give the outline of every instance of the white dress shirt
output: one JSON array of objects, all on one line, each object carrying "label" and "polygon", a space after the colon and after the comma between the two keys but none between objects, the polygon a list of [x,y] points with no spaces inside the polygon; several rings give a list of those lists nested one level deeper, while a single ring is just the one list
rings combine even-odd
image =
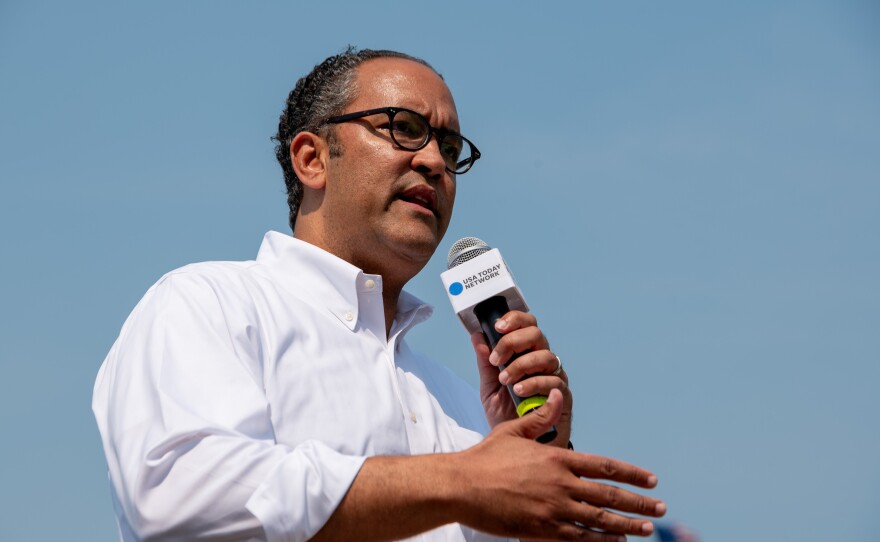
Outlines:
[{"label": "white dress shirt", "polygon": [[[121,540],[130,541],[154,537],[164,540],[220,539],[234,540],[303,541],[316,534],[332,514],[368,456],[409,455],[463,450],[479,442],[489,429],[475,391],[446,368],[411,349],[403,339],[407,331],[430,316],[432,308],[404,291],[390,335],[386,340],[381,276],[369,275],[325,251],[281,233],[268,232],[255,261],[194,263],[165,275],[148,292],[129,316],[98,374],[94,390],[93,408],[103,441]],[[423,534],[413,540],[495,540],[461,525],[450,524]]]}]

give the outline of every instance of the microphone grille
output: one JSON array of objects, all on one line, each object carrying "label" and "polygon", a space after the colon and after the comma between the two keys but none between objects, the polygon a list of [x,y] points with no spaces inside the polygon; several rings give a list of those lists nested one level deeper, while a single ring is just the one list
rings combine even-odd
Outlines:
[{"label": "microphone grille", "polygon": [[485,242],[478,238],[474,237],[465,237],[454,243],[450,249],[447,260],[447,269],[451,269],[492,249]]}]

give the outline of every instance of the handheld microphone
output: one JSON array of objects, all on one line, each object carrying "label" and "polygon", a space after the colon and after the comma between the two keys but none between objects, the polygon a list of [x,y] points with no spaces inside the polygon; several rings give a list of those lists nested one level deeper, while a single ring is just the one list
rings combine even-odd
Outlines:
[{"label": "handheld microphone", "polygon": [[[512,309],[528,312],[529,308],[498,249],[492,249],[483,241],[474,237],[465,237],[453,244],[449,252],[446,271],[440,275],[454,310],[468,333],[482,332],[492,350],[503,336],[494,327],[497,320]],[[521,397],[514,392],[512,383],[506,386],[520,417],[545,404],[547,396],[539,395]],[[555,439],[557,435],[556,427],[552,428],[538,438],[539,442],[546,443]],[[501,368],[506,367],[525,352],[512,356]]]}]

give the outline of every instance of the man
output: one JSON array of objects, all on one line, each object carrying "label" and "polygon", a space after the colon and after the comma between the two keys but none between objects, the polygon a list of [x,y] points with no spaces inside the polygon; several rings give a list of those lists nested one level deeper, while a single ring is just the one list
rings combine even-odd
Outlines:
[{"label": "man", "polygon": [[[625,517],[612,510],[661,517],[663,502],[590,480],[605,479],[648,488],[657,484],[651,472],[614,460],[568,451],[572,399],[561,366],[532,315],[512,311],[496,327],[505,335],[492,353],[480,335],[473,338],[481,382],[482,410],[473,393],[447,370],[409,348],[404,333],[427,317],[431,309],[402,289],[430,259],[446,231],[455,198],[456,176],[470,168],[480,153],[460,132],[455,103],[441,77],[425,62],[391,51],[348,51],[324,61],[296,84],[280,122],[278,154],[288,187],[293,237],[269,232],[254,262],[209,262],[174,270],[152,287],[129,318],[97,377],[93,406],[104,441],[122,540],[392,540],[421,535],[421,540],[489,540],[495,536],[566,540],[617,541],[621,534],[651,534],[650,521]],[[547,405],[518,420],[502,382],[520,382],[523,396],[548,395]],[[560,436],[549,446],[534,441],[554,423]],[[501,374],[496,369],[516,352],[526,352]]]}]

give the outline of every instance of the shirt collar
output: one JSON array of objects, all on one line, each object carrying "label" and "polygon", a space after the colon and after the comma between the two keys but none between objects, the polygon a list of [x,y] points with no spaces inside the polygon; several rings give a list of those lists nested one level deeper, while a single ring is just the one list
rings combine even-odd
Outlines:
[{"label": "shirt collar", "polygon": [[[265,234],[255,262],[267,269],[275,279],[288,290],[317,307],[324,307],[352,331],[357,327],[359,312],[359,292],[382,291],[382,276],[363,273],[359,268],[316,246],[279,232],[271,231]],[[398,301],[398,308],[392,333],[405,330],[427,319],[434,312],[431,306],[408,292],[402,291]]]}]

